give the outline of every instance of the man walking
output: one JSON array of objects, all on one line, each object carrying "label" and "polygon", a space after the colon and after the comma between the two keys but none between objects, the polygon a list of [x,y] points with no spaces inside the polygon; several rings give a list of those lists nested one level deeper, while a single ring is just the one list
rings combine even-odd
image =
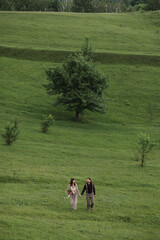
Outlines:
[{"label": "man walking", "polygon": [[86,190],[86,192],[87,207],[89,211],[92,210],[93,210],[94,200],[95,195],[96,197],[95,191],[95,187],[90,178],[87,178],[86,180],[86,184],[85,184],[81,194],[81,197]]}]

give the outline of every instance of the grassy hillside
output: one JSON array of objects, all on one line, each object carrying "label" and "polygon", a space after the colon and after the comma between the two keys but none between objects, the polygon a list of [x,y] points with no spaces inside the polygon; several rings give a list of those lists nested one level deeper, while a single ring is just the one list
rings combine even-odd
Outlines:
[{"label": "grassy hillside", "polygon": [[109,14],[96,14],[54,13],[32,13],[0,12],[0,27],[1,31],[0,40],[0,45],[3,46],[18,48],[40,49],[51,50],[78,50],[85,36],[90,38],[96,51],[99,52],[125,53],[147,55],[160,55],[160,34],[159,30],[160,24],[160,12],[149,12],[141,14],[137,13]]},{"label": "grassy hillside", "polygon": [[[135,162],[135,144],[137,140],[137,134],[141,132],[149,133],[158,143],[160,139],[159,127],[160,123],[159,107],[160,97],[160,84],[159,80],[160,70],[157,65],[148,61],[146,65],[136,61],[131,64],[119,62],[107,64],[96,64],[110,78],[110,87],[105,91],[107,112],[102,115],[95,113],[85,112],[84,121],[77,123],[73,122],[74,113],[66,112],[64,107],[53,107],[54,98],[47,95],[42,85],[46,82],[44,68],[62,64],[46,61],[46,57],[41,61],[25,60],[25,55],[21,61],[19,55],[14,55],[14,59],[3,55],[0,59],[1,64],[0,73],[0,133],[2,133],[5,122],[16,117],[20,118],[20,135],[16,143],[8,148],[0,138],[0,189],[1,193],[0,202],[0,240],[52,240],[99,239],[122,240],[155,240],[160,238],[159,224],[160,206],[159,207],[160,187],[159,175],[160,167],[159,156],[160,150],[158,145],[148,158],[144,168],[140,168],[140,162]],[[67,26],[71,26],[71,22],[76,25],[76,31],[86,31],[88,23],[81,25],[86,18],[93,22],[108,18],[118,26],[119,18],[123,18],[123,24],[129,24],[129,19],[133,19],[133,14],[111,14],[107,15],[99,14],[78,14],[0,13],[5,25],[0,29],[6,34],[0,35],[1,45],[15,48],[24,47],[28,49],[46,49],[71,50],[78,49],[85,35],[73,32],[72,39],[64,41],[66,45],[63,49],[63,33]],[[87,212],[85,196],[78,201],[78,212],[72,212],[69,200],[64,198],[66,195],[65,190],[71,176],[75,177],[81,191],[87,176],[92,178],[96,186],[96,197],[95,208],[93,212]],[[40,129],[41,116],[46,113],[54,113],[56,121],[47,134],[41,134]],[[50,37],[46,39],[46,46],[43,37],[47,26],[55,28],[57,41],[59,48],[49,47]],[[39,36],[37,44],[34,46],[32,37],[35,33],[35,28],[27,32],[31,23],[35,25],[35,21],[39,26],[37,32]],[[105,41],[97,36],[97,40],[93,38],[95,47],[100,45],[105,53]],[[51,24],[50,20],[53,16],[59,19],[62,28],[58,35],[57,25]],[[143,54],[157,54],[153,43],[148,46]],[[150,13],[139,15],[134,20],[146,18],[146,21],[150,21]],[[128,53],[128,47],[124,43],[122,53]],[[112,41],[107,41],[111,52],[113,49]],[[120,40],[127,35],[121,32]],[[120,52],[120,48],[116,47],[115,52]],[[149,108],[152,112],[152,119],[151,121]],[[88,28],[88,35],[93,32]],[[16,29],[15,35],[10,33]],[[139,53],[140,48],[133,53]],[[97,52],[102,50],[96,47]],[[73,15],[77,22],[73,21]],[[23,37],[20,33],[20,25]],[[116,30],[120,32],[120,26]]]}]

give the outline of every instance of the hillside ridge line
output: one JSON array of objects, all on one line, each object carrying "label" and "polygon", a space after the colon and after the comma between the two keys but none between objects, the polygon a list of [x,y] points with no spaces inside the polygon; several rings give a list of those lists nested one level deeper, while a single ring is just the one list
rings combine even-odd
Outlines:
[{"label": "hillside ridge line", "polygon": [[[67,56],[76,52],[76,51],[53,50],[42,50],[17,48],[0,46],[0,56],[3,57],[13,58],[17,59],[26,60],[36,61],[55,62],[59,63],[63,61]],[[131,64],[155,66],[160,66],[160,56],[143,55],[129,54],[110,53],[106,53],[96,52],[94,55],[94,61],[96,62],[112,64]]]}]

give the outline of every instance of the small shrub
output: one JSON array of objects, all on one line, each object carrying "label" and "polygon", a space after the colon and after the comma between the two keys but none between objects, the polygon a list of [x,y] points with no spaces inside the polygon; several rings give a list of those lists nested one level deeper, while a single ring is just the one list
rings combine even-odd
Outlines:
[{"label": "small shrub", "polygon": [[48,114],[50,115],[46,115],[41,123],[41,129],[43,133],[47,133],[49,128],[53,123],[54,122],[54,118],[52,114]]},{"label": "small shrub", "polygon": [[146,156],[146,155],[150,153],[152,149],[155,145],[156,144],[152,142],[149,135],[147,134],[142,134],[142,133],[138,135],[139,139],[139,142],[137,146],[137,150],[140,155],[141,159],[141,167],[143,167]]},{"label": "small shrub", "polygon": [[9,145],[10,145],[15,141],[16,141],[17,138],[19,133],[18,127],[18,123],[17,120],[15,120],[13,121],[7,122],[5,126],[4,133],[2,135],[3,139],[4,139],[6,144]]}]

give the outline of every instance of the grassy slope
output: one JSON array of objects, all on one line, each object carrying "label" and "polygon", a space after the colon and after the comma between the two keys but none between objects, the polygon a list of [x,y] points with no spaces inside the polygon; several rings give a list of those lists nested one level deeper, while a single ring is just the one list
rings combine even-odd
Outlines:
[{"label": "grassy slope", "polygon": [[138,13],[120,14],[78,14],[70,13],[72,14],[48,13],[14,13],[0,12],[0,26],[1,30],[0,41],[0,45],[18,48],[58,50],[75,50],[79,49],[80,44],[83,40],[85,36],[88,36],[91,40],[96,51],[101,52],[124,53],[156,55],[160,55],[160,32],[159,34],[160,20],[160,12],[139,14]]},{"label": "grassy slope", "polygon": [[[106,92],[108,112],[104,115],[94,114],[86,112],[85,116],[86,122],[77,124],[71,121],[73,114],[68,113],[62,108],[52,107],[53,97],[49,98],[42,86],[45,81],[44,67],[58,64],[13,59],[2,57],[1,62],[0,77],[1,81],[0,96],[0,125],[1,133],[6,120],[19,116],[21,120],[21,133],[17,142],[9,148],[1,142],[0,147],[0,162],[1,166],[0,181],[1,196],[0,201],[0,210],[1,214],[0,225],[0,239],[7,240],[38,239],[63,239],[67,240],[80,239],[142,240],[153,240],[159,238],[159,218],[160,210],[158,197],[160,193],[159,174],[160,165],[159,160],[159,146],[155,149],[147,161],[147,165],[143,170],[139,166],[139,162],[134,161],[134,145],[139,132],[148,132],[159,141],[160,137],[159,130],[159,92],[160,86],[159,79],[160,69],[155,67],[137,65],[98,65],[110,78],[110,88]],[[71,176],[76,176],[80,190],[83,186],[86,176],[91,176],[96,184],[97,193],[95,210],[92,214],[86,211],[86,203],[84,198],[79,200],[78,211],[74,213],[70,210],[70,204],[68,200],[64,200],[65,188]],[[40,132],[40,117],[46,112],[54,112],[56,120],[55,124],[50,130],[49,134],[45,135]],[[153,118],[150,122],[147,110],[148,104],[152,104]],[[49,14],[44,15],[47,19]],[[32,14],[39,17],[39,14]]]}]

